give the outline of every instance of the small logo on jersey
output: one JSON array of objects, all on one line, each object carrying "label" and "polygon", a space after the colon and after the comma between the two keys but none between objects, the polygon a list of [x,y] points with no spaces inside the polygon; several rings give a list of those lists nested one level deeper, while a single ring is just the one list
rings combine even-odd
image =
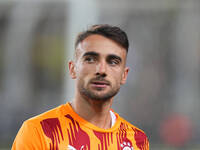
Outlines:
[{"label": "small logo on jersey", "polygon": [[134,150],[131,143],[128,141],[126,142],[124,142],[121,144],[120,145],[122,149],[123,150]]},{"label": "small logo on jersey", "polygon": [[[66,150],[77,150],[77,149],[70,145],[68,145],[68,149]],[[84,149],[85,147],[86,146],[82,145],[80,149],[81,150],[86,150]]]},{"label": "small logo on jersey", "polygon": [[134,150],[133,145],[132,147],[132,142],[127,138],[125,137],[122,141],[120,145],[121,146],[121,150]]}]

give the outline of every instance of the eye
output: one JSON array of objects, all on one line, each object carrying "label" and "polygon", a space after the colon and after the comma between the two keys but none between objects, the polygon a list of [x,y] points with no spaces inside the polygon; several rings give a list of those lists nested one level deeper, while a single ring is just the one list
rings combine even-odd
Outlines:
[{"label": "eye", "polygon": [[85,60],[86,62],[91,63],[95,62],[95,58],[93,57],[86,57]]},{"label": "eye", "polygon": [[113,59],[109,61],[109,64],[112,65],[118,65],[120,63],[117,59]]},{"label": "eye", "polygon": [[114,67],[115,66],[119,66],[121,63],[122,62],[122,58],[119,56],[113,54],[112,56],[112,54],[110,55],[106,58],[107,63],[112,66]]}]

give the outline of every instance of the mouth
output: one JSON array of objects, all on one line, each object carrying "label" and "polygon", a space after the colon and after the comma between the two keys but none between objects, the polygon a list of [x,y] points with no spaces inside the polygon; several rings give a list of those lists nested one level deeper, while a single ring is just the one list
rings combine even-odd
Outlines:
[{"label": "mouth", "polygon": [[105,81],[92,81],[91,83],[93,87],[100,88],[104,88],[110,85],[109,82]]}]

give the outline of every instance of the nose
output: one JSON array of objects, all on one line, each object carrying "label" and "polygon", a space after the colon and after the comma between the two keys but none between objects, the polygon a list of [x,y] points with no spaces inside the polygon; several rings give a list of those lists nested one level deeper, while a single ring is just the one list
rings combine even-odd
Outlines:
[{"label": "nose", "polygon": [[96,73],[97,75],[101,75],[106,76],[107,66],[105,61],[100,61],[102,62],[99,62],[96,68]]}]

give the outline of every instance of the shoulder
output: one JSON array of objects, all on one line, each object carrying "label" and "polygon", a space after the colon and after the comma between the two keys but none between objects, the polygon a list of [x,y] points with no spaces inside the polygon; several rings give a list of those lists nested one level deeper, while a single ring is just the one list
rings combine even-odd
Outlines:
[{"label": "shoulder", "polygon": [[143,130],[140,129],[131,123],[129,122],[118,114],[116,113],[115,113],[117,117],[122,123],[123,124],[124,124],[129,128],[133,128],[131,129],[138,130],[140,132],[144,133],[145,134]]},{"label": "shoulder", "polygon": [[138,147],[142,146],[144,147],[148,147],[145,149],[148,149],[149,145],[149,141],[147,136],[145,132],[129,122],[123,118],[118,115],[118,119],[120,119],[122,123],[122,125],[126,127],[128,130],[133,131],[134,137],[135,140]]},{"label": "shoulder", "polygon": [[58,118],[57,119],[61,117],[63,112],[64,106],[65,105],[61,105],[59,106],[54,108],[47,111],[36,116],[30,118],[25,121],[24,123],[31,125],[31,124],[35,126],[36,126],[42,122],[42,121],[50,119],[54,119]]},{"label": "shoulder", "polygon": [[[44,134],[48,135],[48,133],[49,129],[50,129],[59,123],[59,120],[58,120],[60,112],[60,107],[57,107],[53,109],[36,116],[24,121],[21,127],[18,132],[13,144],[12,148],[13,150],[18,149],[24,150],[25,149],[46,149]],[[55,129],[54,127],[53,130]]]}]

